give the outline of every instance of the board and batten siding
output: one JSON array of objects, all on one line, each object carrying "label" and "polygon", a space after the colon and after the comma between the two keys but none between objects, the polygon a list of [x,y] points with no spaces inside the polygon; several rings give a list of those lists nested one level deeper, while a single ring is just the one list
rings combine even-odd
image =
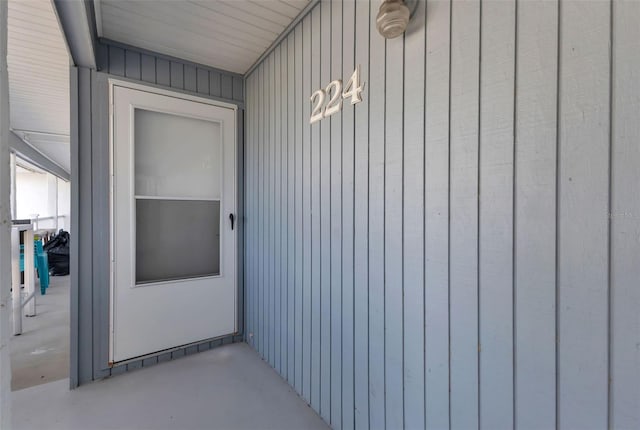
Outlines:
[{"label": "board and batten siding", "polygon": [[[244,126],[244,85],[242,76],[102,39],[97,45],[97,70],[74,66],[71,70],[71,130],[72,200],[71,205],[72,219],[71,234],[74,239],[71,243],[71,362],[70,383],[72,388],[92,381],[170,360],[226,344],[243,340],[243,232],[242,222],[238,223],[238,334],[177,348],[115,366],[109,367],[109,284],[110,280],[109,249],[110,226],[109,213],[109,78],[117,78],[183,93],[238,104],[238,160],[243,160]],[[238,162],[238,215],[242,216],[243,164]]]},{"label": "board and batten siding", "polygon": [[98,43],[97,55],[98,69],[115,77],[122,77],[136,81],[170,88],[175,90],[237,103],[242,103],[244,99],[243,77],[237,74],[194,63],[123,44],[103,39]]},{"label": "board and batten siding", "polygon": [[[640,83],[640,1],[481,0],[421,0],[404,37],[385,41],[374,27],[380,1],[325,0],[318,3],[246,78],[247,135],[245,159],[246,223],[245,262],[247,340],[333,428],[640,429]],[[341,111],[310,126],[310,94],[335,79],[348,80],[357,64],[365,84],[362,104],[344,103]]]}]

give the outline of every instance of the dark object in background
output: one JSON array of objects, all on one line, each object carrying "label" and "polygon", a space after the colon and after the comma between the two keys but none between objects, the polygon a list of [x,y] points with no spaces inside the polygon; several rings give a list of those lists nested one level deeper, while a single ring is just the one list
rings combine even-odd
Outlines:
[{"label": "dark object in background", "polygon": [[70,234],[62,229],[54,237],[45,244],[43,248],[46,253],[47,251],[48,258],[49,274],[52,276],[61,276],[69,274]]}]

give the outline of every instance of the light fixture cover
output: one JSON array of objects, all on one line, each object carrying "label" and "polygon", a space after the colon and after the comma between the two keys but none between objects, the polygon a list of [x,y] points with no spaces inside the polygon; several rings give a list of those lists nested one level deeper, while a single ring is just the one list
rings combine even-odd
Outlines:
[{"label": "light fixture cover", "polygon": [[403,0],[385,0],[380,7],[376,22],[377,29],[382,36],[388,39],[398,37],[404,33],[408,24],[410,16],[410,11]]}]

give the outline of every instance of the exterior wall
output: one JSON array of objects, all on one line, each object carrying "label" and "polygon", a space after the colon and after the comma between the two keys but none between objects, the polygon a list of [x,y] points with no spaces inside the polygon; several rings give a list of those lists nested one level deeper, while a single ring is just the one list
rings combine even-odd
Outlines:
[{"label": "exterior wall", "polygon": [[36,214],[39,218],[36,229],[67,229],[69,222],[69,183],[47,172],[22,172],[16,174],[16,207],[18,219],[30,218]]},{"label": "exterior wall", "polygon": [[130,79],[199,95],[210,96],[217,99],[239,104],[244,101],[243,77],[237,74],[192,63],[187,61],[104,40],[98,44],[98,70],[114,76],[125,77]]},{"label": "exterior wall", "polygon": [[[640,307],[640,159],[639,138],[640,3],[631,1],[466,1],[426,0],[419,7],[404,38],[384,41],[374,28],[379,2],[336,0],[318,4],[247,78],[246,227],[245,259],[247,340],[333,428],[619,428],[640,427],[640,334],[637,311]],[[366,83],[362,104],[344,104],[341,112],[309,126],[311,93],[335,79],[347,80],[357,64]]]},{"label": "exterior wall", "polygon": [[[244,124],[243,88],[241,76],[136,49],[103,41],[98,44],[98,71],[81,67],[72,68],[71,79],[72,130],[71,139],[72,174],[71,187],[72,238],[71,247],[71,387],[98,379],[201,351],[223,344],[243,341],[243,271],[242,260],[243,226],[240,222],[238,235],[239,335],[202,343],[110,368],[108,364],[109,314],[109,145],[108,117],[109,113],[108,79],[112,77],[143,82],[150,85],[238,104],[238,160],[243,160]],[[241,164],[238,169],[238,213],[241,221],[243,196],[243,170]]]},{"label": "exterior wall", "polygon": [[30,218],[36,214],[40,217],[47,217],[55,215],[55,207],[54,212],[50,212],[48,181],[47,173],[41,172],[18,172],[16,175],[16,207],[18,219]]},{"label": "exterior wall", "polygon": [[69,224],[69,182],[60,179],[50,173],[44,172],[17,172],[16,177],[16,218],[20,219],[29,218],[37,219],[33,215],[37,214],[38,222],[35,229],[67,229]]}]

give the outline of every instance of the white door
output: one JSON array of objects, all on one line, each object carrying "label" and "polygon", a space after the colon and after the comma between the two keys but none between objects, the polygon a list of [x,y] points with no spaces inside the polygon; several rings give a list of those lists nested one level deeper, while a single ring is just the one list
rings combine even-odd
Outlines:
[{"label": "white door", "polygon": [[123,87],[116,83],[112,84],[112,220],[111,326],[110,361],[117,362],[236,332],[236,136],[235,109],[212,104],[205,100],[184,98],[178,94],[151,89]]}]

